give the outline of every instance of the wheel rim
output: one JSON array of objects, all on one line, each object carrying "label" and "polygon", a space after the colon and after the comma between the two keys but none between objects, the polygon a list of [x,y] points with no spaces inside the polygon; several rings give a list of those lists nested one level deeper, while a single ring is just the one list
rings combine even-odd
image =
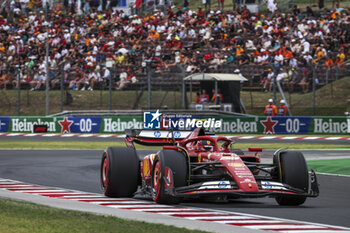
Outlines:
[{"label": "wheel rim", "polygon": [[153,196],[155,201],[158,198],[159,194],[160,187],[161,183],[160,185],[161,169],[160,162],[157,162],[154,167],[153,178]]},{"label": "wheel rim", "polygon": [[102,182],[104,187],[106,187],[107,183],[108,180],[107,175],[108,164],[107,157],[105,157],[103,162],[102,165],[102,170],[101,168],[102,174]]}]

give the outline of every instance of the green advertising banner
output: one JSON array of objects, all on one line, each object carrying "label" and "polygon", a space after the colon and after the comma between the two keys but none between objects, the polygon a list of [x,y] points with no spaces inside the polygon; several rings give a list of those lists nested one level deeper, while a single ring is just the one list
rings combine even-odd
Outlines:
[{"label": "green advertising banner", "polygon": [[348,117],[313,117],[311,122],[310,125],[309,133],[322,134],[343,134],[350,133],[350,118]]},{"label": "green advertising banner", "polygon": [[50,133],[61,133],[62,127],[62,126],[59,122],[59,121],[63,121],[64,117],[10,117],[8,132],[17,133],[32,133],[34,130],[34,125],[46,125],[47,127],[47,132]]}]

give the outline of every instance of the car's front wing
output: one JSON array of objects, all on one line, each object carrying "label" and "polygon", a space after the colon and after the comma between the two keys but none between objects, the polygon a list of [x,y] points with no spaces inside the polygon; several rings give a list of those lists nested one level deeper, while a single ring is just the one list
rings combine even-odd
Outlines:
[{"label": "car's front wing", "polygon": [[312,197],[317,197],[319,193],[318,185],[315,173],[312,170],[310,173],[309,191],[305,191],[277,181],[265,180],[258,180],[257,183],[259,188],[258,191],[254,191],[244,190],[240,189],[238,185],[233,181],[224,180],[216,181],[202,182],[186,186],[173,189],[166,190],[167,193],[178,197],[189,197],[215,195],[225,195],[234,198],[247,197],[251,198],[258,197],[271,196],[290,195],[294,195]]}]

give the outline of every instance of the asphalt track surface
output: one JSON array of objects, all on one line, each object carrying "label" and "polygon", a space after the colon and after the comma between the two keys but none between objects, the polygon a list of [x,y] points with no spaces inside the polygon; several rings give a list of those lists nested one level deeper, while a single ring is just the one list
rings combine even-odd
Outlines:
[{"label": "asphalt track surface", "polygon": [[[0,177],[10,179],[47,186],[65,188],[96,193],[101,193],[99,177],[100,161],[103,150],[0,150]],[[350,177],[345,177],[322,175],[318,175],[318,180],[320,184],[320,189],[321,195],[317,198],[309,198],[304,205],[297,207],[282,207],[277,205],[274,199],[270,198],[232,200],[228,203],[200,202],[187,202],[182,205],[237,212],[253,214],[326,224],[348,227],[350,227],[350,223],[349,219],[350,213]],[[307,159],[314,159],[335,157],[340,158],[350,158],[350,151],[305,151],[304,154]],[[143,149],[140,156],[150,152]],[[269,157],[264,156],[264,160],[269,160]]]},{"label": "asphalt track surface", "polygon": [[[0,141],[34,141],[84,141],[88,142],[92,141],[101,142],[114,142],[112,141],[119,142],[125,140],[122,138],[110,138],[88,137],[76,137],[72,138],[68,137],[38,137],[18,136],[0,136]],[[250,143],[254,144],[263,143],[309,143],[328,144],[344,145],[350,149],[350,140],[333,140],[315,139],[311,140],[299,139],[287,139],[289,140],[283,139],[234,139],[238,143]]]}]

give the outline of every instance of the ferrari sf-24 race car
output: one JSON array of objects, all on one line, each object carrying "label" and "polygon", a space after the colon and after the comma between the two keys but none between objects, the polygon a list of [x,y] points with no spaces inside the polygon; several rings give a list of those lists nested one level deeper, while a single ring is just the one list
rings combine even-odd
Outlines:
[{"label": "ferrari sf-24 race car", "polygon": [[[190,198],[216,198],[220,200],[226,200],[234,198],[255,198],[268,196],[275,198],[279,205],[300,205],[304,203],[307,197],[318,197],[319,191],[316,176],[314,171],[309,172],[304,156],[301,152],[279,149],[273,155],[273,163],[261,163],[258,152],[262,152],[262,148],[250,147],[247,153],[233,147],[234,141],[222,136],[208,135],[202,128],[198,128],[193,131],[137,130],[126,130],[126,147],[109,147],[103,153],[101,165],[101,181],[104,194],[109,197],[132,197],[137,194],[152,198],[156,203],[175,204]],[[160,145],[164,147],[156,153],[149,154],[140,159],[135,149],[134,143],[146,145]]]}]

